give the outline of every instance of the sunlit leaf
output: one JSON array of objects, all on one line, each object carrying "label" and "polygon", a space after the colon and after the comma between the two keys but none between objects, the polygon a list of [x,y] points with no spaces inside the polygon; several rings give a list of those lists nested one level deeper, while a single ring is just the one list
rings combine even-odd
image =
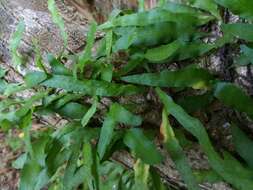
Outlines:
[{"label": "sunlit leaf", "polygon": [[46,73],[47,73],[47,71],[43,63],[43,58],[41,54],[41,51],[38,45],[38,43],[35,39],[33,42],[33,43],[35,50],[34,49],[35,53],[35,64],[38,68],[42,70]]},{"label": "sunlit leaf", "polygon": [[84,116],[81,121],[82,126],[86,126],[91,118],[92,118],[96,111],[97,107],[97,103],[98,101],[96,97],[95,97],[92,105],[89,110],[88,110]]},{"label": "sunlit leaf", "polygon": [[65,30],[64,22],[62,17],[60,15],[59,11],[57,9],[56,5],[55,0],[48,0],[48,10],[50,11],[52,18],[53,22],[59,27],[61,36],[62,36],[64,43],[64,47],[66,48],[67,46],[68,36],[66,31]]},{"label": "sunlit leaf", "polygon": [[78,68],[83,72],[84,67],[86,63],[92,59],[92,50],[95,40],[95,36],[96,38],[95,33],[96,35],[97,26],[96,22],[92,22],[90,26],[89,31],[88,33],[86,42],[87,42],[84,50],[80,56],[78,62],[77,68]]},{"label": "sunlit leaf", "polygon": [[135,182],[134,187],[133,189],[138,190],[136,189],[143,190],[147,190],[149,189],[148,184],[149,170],[150,166],[149,165],[144,163],[139,159],[138,159],[134,165],[135,178]]},{"label": "sunlit leaf", "polygon": [[66,104],[62,107],[58,109],[55,109],[55,111],[64,117],[68,117],[68,118],[81,120],[83,118],[84,114],[86,114],[88,110],[88,107],[78,103],[72,102],[70,102]]},{"label": "sunlit leaf", "polygon": [[185,183],[186,183],[189,190],[195,190],[199,189],[196,180],[193,175],[192,171],[185,155],[182,148],[179,143],[169,122],[168,118],[168,114],[165,109],[164,111],[163,109],[162,118],[162,122],[161,126],[160,131],[163,137],[163,142],[167,150],[176,166],[176,167]]},{"label": "sunlit leaf", "polygon": [[51,67],[52,73],[53,74],[62,75],[71,76],[71,71],[65,67],[62,63],[51,54],[48,54],[47,57],[49,63]]},{"label": "sunlit leaf", "polygon": [[17,26],[16,30],[12,35],[10,41],[10,45],[9,45],[11,53],[12,59],[12,64],[16,67],[21,65],[22,63],[22,57],[18,51],[18,49],[20,45],[23,35],[23,34],[25,31],[25,24],[23,20],[21,20]]},{"label": "sunlit leaf", "polygon": [[145,58],[152,62],[157,62],[162,61],[167,59],[177,51],[180,46],[180,42],[176,41],[171,43],[170,43],[166,45],[163,45],[159,47],[151,49],[148,50],[145,55]]},{"label": "sunlit leaf", "polygon": [[30,111],[31,112],[27,113],[21,121],[20,126],[24,133],[24,141],[26,146],[26,150],[29,154],[32,157],[30,158],[34,158],[34,152],[32,147],[31,140],[30,132],[32,125],[32,112]]}]

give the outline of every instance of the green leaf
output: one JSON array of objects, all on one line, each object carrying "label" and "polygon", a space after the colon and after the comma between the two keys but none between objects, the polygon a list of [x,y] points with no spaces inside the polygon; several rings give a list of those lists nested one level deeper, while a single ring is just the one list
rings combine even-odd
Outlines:
[{"label": "green leaf", "polygon": [[222,24],[222,26],[221,27],[225,37],[228,38],[228,42],[232,40],[234,38],[236,38],[248,41],[249,42],[253,42],[253,35],[252,37],[253,29],[253,24],[241,23],[235,23],[231,24]]},{"label": "green leaf", "polygon": [[32,147],[31,140],[30,132],[32,125],[32,113],[30,110],[23,118],[21,121],[20,126],[20,127],[23,131],[24,135],[24,140],[26,148],[26,153],[27,151],[33,160],[34,157],[34,152]]},{"label": "green leaf", "polygon": [[222,6],[226,7],[227,8],[235,14],[237,14],[241,16],[243,18],[250,19],[248,20],[253,20],[253,2],[248,0],[215,0],[215,2]]},{"label": "green leaf", "polygon": [[41,54],[41,51],[38,45],[38,43],[35,39],[33,42],[33,43],[35,54],[35,64],[38,68],[42,70],[46,73],[47,73],[47,71],[43,63],[43,58]]},{"label": "green leaf", "polygon": [[0,93],[3,94],[4,94],[5,91],[8,85],[7,82],[3,81],[5,80],[0,80]]},{"label": "green leaf", "polygon": [[106,64],[101,70],[101,79],[105,81],[110,82],[112,81],[113,73],[113,65],[111,64]]},{"label": "green leaf", "polygon": [[97,156],[90,143],[85,143],[83,146],[83,152],[84,162],[83,164],[85,168],[86,174],[86,176],[84,180],[90,189],[95,189],[99,188],[99,184],[98,173],[96,159],[95,157]]},{"label": "green leaf", "polygon": [[176,166],[177,169],[181,175],[182,178],[186,184],[189,190],[195,190],[199,189],[198,185],[195,178],[194,177],[192,171],[185,155],[182,148],[179,143],[169,122],[168,118],[168,114],[164,108],[162,115],[162,121],[161,128],[160,130],[163,137],[163,142],[171,157]]},{"label": "green leaf", "polygon": [[64,42],[64,48],[68,47],[67,46],[68,36],[66,31],[65,30],[64,22],[62,16],[61,18],[60,14],[57,9],[55,2],[55,0],[48,0],[48,10],[50,11],[52,18],[53,22],[59,27],[60,31],[60,33]]},{"label": "green leaf", "polygon": [[175,58],[172,59],[176,60],[181,61],[183,60],[195,58],[201,56],[202,56],[207,53],[216,48],[221,47],[223,46],[225,42],[221,41],[220,44],[218,43],[219,41],[218,42],[211,44],[204,43],[202,42],[198,42],[186,43],[181,46],[180,46],[179,50],[174,54]]},{"label": "green leaf", "polygon": [[64,106],[60,108],[55,110],[56,112],[65,117],[67,117],[73,119],[81,120],[82,119],[84,114],[86,114],[88,110],[87,106],[85,106],[81,104],[73,102],[70,102],[64,105]]},{"label": "green leaf", "polygon": [[219,13],[217,3],[216,5],[215,0],[190,0],[190,4],[195,7],[200,8],[204,10],[208,11],[216,17],[219,18],[221,18]]},{"label": "green leaf", "polygon": [[188,13],[174,13],[165,9],[160,8],[156,8],[149,11],[141,12],[123,16],[117,18],[111,21],[109,21],[101,25],[100,25],[99,29],[106,29],[114,27],[125,26],[144,26],[157,23],[160,22],[175,22],[187,25],[189,26],[194,25],[202,25],[213,19],[209,16],[208,18],[208,16],[200,18],[196,17],[196,15]]},{"label": "green leaf", "polygon": [[242,53],[235,61],[235,65],[238,66],[246,66],[250,64],[253,64],[253,49],[245,45],[241,45],[240,48]]},{"label": "green leaf", "polygon": [[49,63],[51,67],[52,73],[58,75],[62,75],[71,76],[72,74],[70,70],[65,67],[62,63],[51,54],[48,54],[47,57]]},{"label": "green leaf", "polygon": [[27,88],[24,84],[12,83],[9,84],[5,83],[6,87],[5,85],[6,89],[5,87],[4,92],[3,94],[8,97],[22,91],[26,90],[28,87]]},{"label": "green leaf", "polygon": [[114,103],[116,104],[111,105],[110,109],[103,123],[98,144],[98,153],[100,157],[100,159],[102,159],[109,145],[112,140],[114,133],[114,127],[115,129],[117,123],[122,123],[126,125],[135,126],[136,126],[140,125],[142,121],[140,117],[134,115],[123,107],[118,104]]},{"label": "green leaf", "polygon": [[[207,133],[204,127],[198,119],[192,117],[185,112],[181,107],[174,103],[171,97],[170,97],[164,92],[157,88],[156,90],[158,95],[160,99],[164,105],[167,112],[171,113],[172,116],[176,118],[179,123],[189,132],[198,139],[199,144],[207,156],[210,166],[225,180],[236,188],[243,190],[248,190],[253,188],[253,184],[252,180],[253,174],[243,167],[237,160],[225,159],[224,161],[214,149],[211,143]],[[236,163],[236,167],[234,167],[235,165]]]},{"label": "green leaf", "polygon": [[231,83],[223,82],[218,82],[215,87],[214,96],[224,104],[227,106],[231,107],[241,112],[243,112],[247,113],[250,118],[253,119],[253,101],[251,97],[246,94],[243,90]]},{"label": "green leaf", "polygon": [[31,72],[25,75],[25,76],[24,80],[27,87],[31,88],[41,83],[47,79],[47,74],[43,73],[43,72],[42,72],[35,71]]},{"label": "green leaf", "polygon": [[106,178],[102,178],[102,180],[100,180],[100,189],[102,190],[115,189],[124,190],[128,190],[132,189],[133,177],[133,173],[132,171],[128,171],[120,164],[116,162],[106,161],[100,165],[99,171],[99,175],[102,176],[106,176]]},{"label": "green leaf", "polygon": [[17,26],[16,30],[12,35],[10,39],[10,43],[9,47],[11,52],[12,62],[12,64],[16,67],[22,65],[22,56],[19,54],[18,49],[20,45],[23,35],[23,34],[25,30],[25,24],[23,20],[21,20]]},{"label": "green leaf", "polygon": [[21,172],[21,174],[19,186],[19,190],[35,190],[35,187],[38,181],[38,178],[41,171],[41,167],[40,166],[36,161],[32,160],[28,160]]},{"label": "green leaf", "polygon": [[120,36],[113,45],[113,52],[116,52],[122,50],[127,50],[134,42],[137,37],[136,37],[138,33],[135,31],[137,30],[136,27],[119,27],[121,28],[117,28],[114,32],[118,35]]},{"label": "green leaf", "polygon": [[106,151],[109,146],[110,142],[112,141],[114,129],[116,125],[116,123],[114,119],[108,116],[107,116],[103,123],[103,125],[101,131],[99,140],[97,149],[99,154],[100,160],[102,160],[104,155],[105,155]]},{"label": "green leaf", "polygon": [[[95,40],[95,36],[97,28],[97,24],[96,22],[92,22],[89,29],[87,37],[87,43],[84,50],[80,56],[79,56],[78,60],[78,64],[74,70],[74,72],[78,72],[77,71],[76,69],[80,69],[82,73],[83,72],[85,64],[87,64],[88,61],[92,60],[92,50]],[[77,73],[74,73],[75,77]]]},{"label": "green leaf", "polygon": [[158,151],[154,143],[147,138],[143,133],[141,129],[134,128],[129,130],[128,130],[124,138],[124,143],[135,153],[136,157],[141,159],[144,163],[149,164],[157,164],[161,162],[162,161],[162,157],[160,153]]},{"label": "green leaf", "polygon": [[7,70],[4,69],[0,67],[0,79],[4,77],[7,71]]},{"label": "green leaf", "polygon": [[84,165],[86,167],[85,169],[87,174],[85,175],[87,175],[85,179],[84,179],[87,184],[89,188],[90,189],[94,189],[93,186],[93,179],[94,181],[92,174],[93,157],[92,156],[92,145],[91,147],[90,143],[85,143],[83,146]]},{"label": "green leaf", "polygon": [[71,146],[72,152],[70,159],[68,160],[66,168],[64,174],[62,183],[64,187],[64,189],[69,190],[73,189],[75,184],[72,182],[74,182],[73,180],[75,173],[77,169],[77,162],[79,157],[80,151],[79,151],[81,143],[80,142],[76,142]]},{"label": "green leaf", "polygon": [[163,61],[167,59],[171,56],[177,51],[180,46],[180,42],[176,41],[174,41],[174,42],[151,49],[147,50],[146,55],[145,53],[145,58],[152,62],[156,62]]},{"label": "green leaf", "polygon": [[141,117],[139,116],[137,116],[132,113],[119,104],[115,103],[111,106],[109,113],[111,117],[115,119],[116,122],[126,124],[124,125],[137,126],[141,125],[142,121]]},{"label": "green leaf", "polygon": [[166,188],[165,185],[162,180],[160,176],[156,170],[152,167],[150,169],[150,175],[151,177],[154,190],[167,190],[171,188]]},{"label": "green leaf", "polygon": [[144,48],[142,47],[152,47],[156,45],[164,44],[169,43],[178,39],[188,39],[195,34],[195,30],[193,26],[189,26],[180,24],[181,23],[167,22],[163,22],[161,23],[157,23],[150,25],[149,25],[142,27],[121,27],[114,29],[114,31],[119,38],[115,43],[114,46],[114,51],[127,49],[131,46]]},{"label": "green leaf", "polygon": [[187,112],[192,113],[208,108],[209,104],[213,101],[213,94],[210,92],[209,92],[202,95],[188,96],[183,97],[177,100],[177,103],[184,108]]},{"label": "green leaf", "polygon": [[46,186],[49,181],[50,180],[48,175],[47,173],[47,169],[42,169],[37,178],[37,182],[35,187],[34,190],[40,190],[44,187]]},{"label": "green leaf", "polygon": [[217,183],[223,181],[223,180],[215,171],[211,170],[194,170],[194,172],[193,173],[196,178],[199,184],[200,183],[207,183],[205,182],[212,183]]},{"label": "green leaf", "polygon": [[52,77],[42,83],[41,85],[54,88],[60,88],[70,92],[79,92],[84,94],[88,94],[92,96],[96,95],[99,96],[110,96],[129,95],[139,93],[143,90],[142,89],[132,85],[123,85],[114,83],[110,83],[105,81],[89,80],[76,80],[72,77],[60,75],[53,75]]},{"label": "green leaf", "polygon": [[232,123],[231,129],[232,127],[232,136],[233,142],[235,146],[236,150],[239,154],[247,163],[251,168],[252,170],[253,168],[253,141],[238,127],[233,124]]},{"label": "green leaf", "polygon": [[28,155],[26,154],[28,153],[24,153],[22,154],[13,162],[12,163],[12,167],[16,169],[22,169],[24,166],[27,160]]},{"label": "green leaf", "polygon": [[143,54],[137,54],[139,53],[135,54],[134,54],[129,61],[128,64],[124,65],[120,70],[114,73],[116,77],[119,77],[127,74],[133,70],[140,65],[142,65],[144,61],[143,62],[144,57]]},{"label": "green leaf", "polygon": [[37,139],[32,143],[32,147],[34,155],[34,160],[36,160],[39,165],[43,167],[47,166],[46,165],[45,161],[46,157],[45,149],[48,142],[52,142],[48,140],[50,140],[50,139],[48,135],[43,135],[45,136],[42,136]]},{"label": "green leaf", "polygon": [[92,118],[96,111],[98,102],[97,97],[95,97],[93,101],[93,103],[89,110],[88,110],[84,116],[81,121],[81,123],[83,127],[87,125],[90,119]]},{"label": "green leaf", "polygon": [[150,166],[149,165],[144,163],[139,159],[138,159],[134,165],[135,182],[134,187],[133,189],[136,190],[149,190],[148,184],[149,170]]},{"label": "green leaf", "polygon": [[33,110],[33,107],[35,103],[37,103],[48,94],[47,92],[38,92],[38,93],[34,95],[24,102],[24,104],[20,107],[21,108],[17,110],[15,114],[16,114],[17,117],[21,118],[25,116],[30,110]]},{"label": "green leaf", "polygon": [[159,0],[158,5],[159,6],[161,7],[165,5],[166,1],[167,0]]},{"label": "green leaf", "polygon": [[214,79],[213,77],[207,70],[195,67],[195,65],[191,65],[189,66],[184,68],[180,70],[175,71],[165,70],[159,73],[148,73],[123,77],[121,79],[126,82],[144,85],[150,86],[167,87],[191,87],[196,89],[200,89],[208,87],[210,82]]},{"label": "green leaf", "polygon": [[[202,11],[192,7],[188,5],[183,4],[180,2],[181,3],[170,2],[166,2],[162,8],[166,10],[168,10],[174,13],[182,13],[191,15],[199,19],[199,21],[204,21],[205,19],[207,23],[209,21],[213,19],[214,19],[214,17],[207,14]],[[215,7],[209,2],[212,0],[202,0],[205,2],[209,1],[208,5],[203,3],[202,6],[203,10],[205,5],[206,9],[207,7],[211,8],[211,5],[213,9]],[[193,3],[193,1],[199,1],[197,0],[189,0],[190,2],[188,3]]]},{"label": "green leaf", "polygon": [[112,46],[113,42],[113,32],[114,31],[110,30],[106,33],[106,38],[105,36],[106,40],[106,53],[107,59],[109,59],[111,55]]},{"label": "green leaf", "polygon": [[139,10],[139,12],[144,12],[145,10],[145,0],[138,0]]},{"label": "green leaf", "polygon": [[58,109],[63,106],[72,101],[75,101],[80,99],[83,95],[79,94],[66,94],[65,96],[60,98],[56,103],[55,101],[55,105],[54,105],[56,109]]}]

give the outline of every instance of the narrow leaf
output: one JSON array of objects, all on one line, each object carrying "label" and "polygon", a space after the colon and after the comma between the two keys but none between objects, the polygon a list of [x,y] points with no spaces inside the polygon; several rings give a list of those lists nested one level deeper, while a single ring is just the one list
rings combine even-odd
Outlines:
[{"label": "narrow leaf", "polygon": [[253,101],[251,97],[246,94],[243,90],[231,83],[222,82],[218,82],[215,87],[214,96],[227,106],[229,106],[233,108],[238,110],[238,111],[247,113],[250,118],[253,119]]},{"label": "narrow leaf", "polygon": [[135,182],[134,186],[134,190],[149,190],[148,184],[149,170],[150,166],[144,163],[139,159],[138,159],[134,165]]},{"label": "narrow leaf", "polygon": [[162,122],[161,126],[160,131],[163,137],[163,142],[170,155],[176,166],[176,167],[181,175],[182,178],[186,184],[189,190],[195,190],[199,189],[198,185],[195,178],[194,179],[193,173],[187,160],[187,158],[184,153],[182,148],[179,143],[169,122],[168,118],[168,114],[164,108],[162,115]]},{"label": "narrow leaf", "polygon": [[237,14],[244,18],[248,19],[253,20],[253,2],[248,0],[215,0],[215,2],[222,6],[226,7],[227,8],[235,14]]},{"label": "narrow leaf", "polygon": [[221,18],[219,13],[217,3],[216,5],[215,0],[190,0],[191,5],[195,7],[200,8],[204,10],[208,11],[216,17],[219,18]]},{"label": "narrow leaf", "polygon": [[66,34],[63,18],[60,15],[60,14],[57,9],[56,5],[55,0],[48,0],[48,10],[50,11],[52,18],[53,22],[59,27],[60,31],[60,33],[64,42],[64,48],[68,47],[67,46],[67,42],[68,38],[67,32]]},{"label": "narrow leaf", "polygon": [[60,75],[53,75],[52,77],[40,84],[49,87],[56,88],[60,88],[70,92],[79,92],[84,94],[88,94],[92,96],[96,95],[99,96],[113,96],[126,95],[130,95],[142,92],[142,89],[132,85],[123,85],[114,83],[110,83],[105,81],[89,80],[76,80],[72,77]]},{"label": "narrow leaf", "polygon": [[129,130],[128,130],[124,138],[124,143],[133,151],[137,158],[140,158],[144,163],[149,164],[157,164],[161,162],[162,161],[162,157],[161,155],[158,151],[154,143],[147,138],[143,133],[141,129],[134,128]]},{"label": "narrow leaf", "polygon": [[238,127],[233,124],[232,123],[231,129],[232,127],[232,138],[235,145],[236,150],[239,154],[247,163],[251,168],[252,170],[253,168],[253,141]]},{"label": "narrow leaf", "polygon": [[10,49],[12,58],[12,62],[15,67],[20,66],[22,63],[22,56],[19,54],[18,49],[20,45],[23,35],[23,34],[25,30],[25,24],[23,20],[21,20],[17,26],[16,30],[12,35],[10,41]]},{"label": "narrow leaf", "polygon": [[[215,150],[211,143],[207,133],[204,127],[198,119],[192,117],[185,112],[181,107],[174,103],[171,97],[170,97],[164,92],[159,89],[156,89],[157,93],[164,105],[167,112],[171,113],[172,116],[176,118],[179,123],[188,131],[197,138],[201,147],[207,156],[210,166],[225,180],[231,184],[235,187],[239,189],[246,190],[252,189],[253,187],[252,177],[253,175],[238,162],[235,160],[223,160]],[[235,163],[233,164],[232,162],[236,162],[237,167],[235,169]]]},{"label": "narrow leaf", "polygon": [[98,101],[96,96],[93,101],[93,103],[89,110],[88,110],[84,116],[81,121],[81,123],[83,127],[87,125],[89,121],[93,116],[95,114],[97,107],[97,105]]},{"label": "narrow leaf", "polygon": [[142,121],[140,117],[138,116],[136,116],[127,110],[123,107],[118,104],[113,104],[110,108],[109,112],[106,117],[103,123],[98,144],[98,153],[100,157],[100,159],[102,159],[109,145],[112,140],[114,133],[114,127],[115,129],[117,123],[122,123],[126,125],[132,126],[136,126],[140,125]]},{"label": "narrow leaf", "polygon": [[142,74],[123,77],[121,79],[124,81],[132,83],[150,86],[167,87],[191,87],[196,89],[207,88],[208,86],[212,79],[213,81],[213,76],[206,70],[205,69],[197,68],[193,65],[192,65],[176,71],[165,70],[159,73],[148,73]]},{"label": "narrow leaf", "polygon": [[122,16],[115,19],[111,21],[109,21],[101,25],[100,25],[99,29],[106,29],[114,27],[125,26],[145,26],[159,22],[176,22],[190,26],[193,25],[202,25],[213,19],[211,17],[207,17],[197,18],[196,15],[191,14],[187,13],[181,14],[183,13],[174,13],[165,9],[160,8],[156,8],[149,11],[141,12],[133,14]]},{"label": "narrow leaf", "polygon": [[180,42],[176,41],[171,43],[170,43],[166,45],[163,45],[159,47],[151,49],[148,50],[145,55],[145,58],[152,62],[156,62],[163,61],[167,59],[175,53],[178,49],[180,45]]}]

